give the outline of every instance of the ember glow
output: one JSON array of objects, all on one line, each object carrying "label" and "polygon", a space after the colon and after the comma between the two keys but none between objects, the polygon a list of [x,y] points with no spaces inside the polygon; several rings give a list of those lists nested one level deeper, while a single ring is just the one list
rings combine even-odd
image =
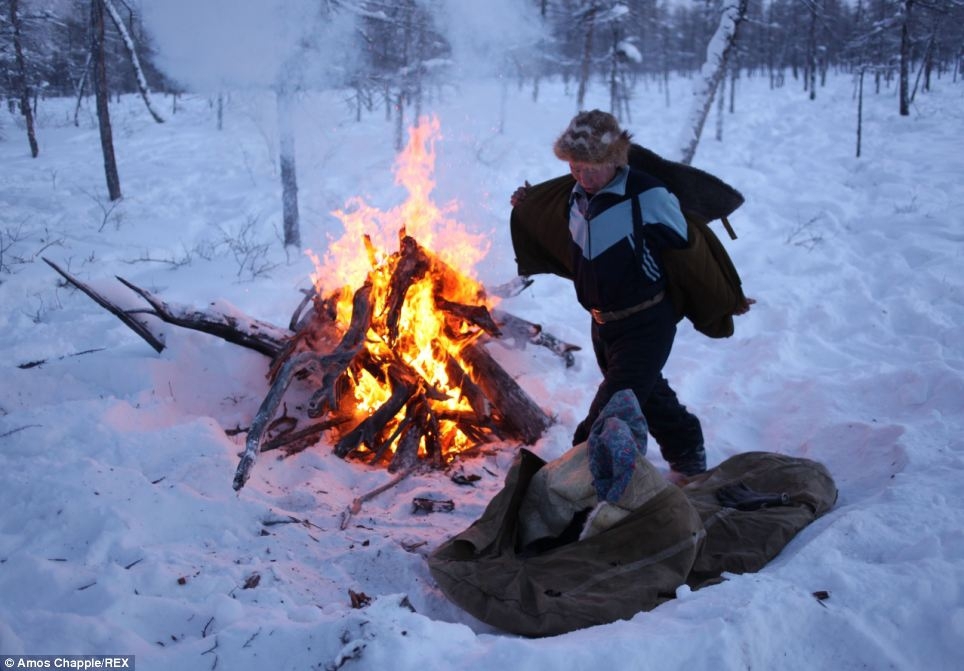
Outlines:
[{"label": "ember glow", "polygon": [[[337,323],[344,331],[351,321],[353,292],[367,281],[372,283],[373,318],[366,336],[367,364],[353,367],[349,372],[357,414],[372,414],[393,395],[388,368],[394,364],[415,372],[431,403],[431,414],[438,419],[438,439],[443,460],[468,447],[471,441],[460,428],[456,418],[479,412],[470,406],[456,380],[449,379],[454,369],[472,374],[458,352],[483,332],[476,323],[459,316],[459,310],[442,309],[447,306],[491,308],[480,283],[473,278],[474,268],[489,250],[484,237],[468,233],[454,217],[458,208],[454,202],[440,208],[431,198],[436,157],[435,144],[441,135],[438,119],[422,119],[418,126],[409,130],[410,140],[395,162],[395,181],[409,193],[405,202],[385,212],[368,204],[360,197],[350,198],[343,209],[332,212],[345,226],[344,236],[330,242],[323,261],[308,251],[317,268],[312,278],[319,296],[337,298]],[[405,418],[405,409],[399,411],[383,433],[390,434]],[[426,453],[424,436],[418,452]],[[399,282],[402,276],[411,276],[411,281]]]}]

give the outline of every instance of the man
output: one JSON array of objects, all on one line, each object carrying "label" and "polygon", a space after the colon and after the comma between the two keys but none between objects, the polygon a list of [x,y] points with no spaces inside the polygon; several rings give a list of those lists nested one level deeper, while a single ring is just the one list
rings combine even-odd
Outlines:
[{"label": "man", "polygon": [[[622,389],[633,389],[651,433],[673,471],[686,478],[707,470],[703,436],[699,420],[682,405],[662,373],[675,337],[677,316],[665,291],[666,279],[661,260],[662,250],[687,246],[687,225],[676,198],[656,178],[627,166],[631,137],[611,114],[596,110],[577,114],[553,145],[557,158],[568,162],[575,184],[569,197],[569,249],[577,300],[592,314],[592,343],[603,378],[585,419],[578,426],[573,437],[574,445],[586,440],[593,423],[613,394]],[[513,207],[525,197],[526,187],[520,187],[511,198]]]}]

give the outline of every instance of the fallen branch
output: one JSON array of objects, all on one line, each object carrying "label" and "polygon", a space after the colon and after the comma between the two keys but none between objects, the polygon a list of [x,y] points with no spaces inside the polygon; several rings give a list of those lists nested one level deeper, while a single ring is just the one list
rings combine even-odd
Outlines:
[{"label": "fallen branch", "polygon": [[162,352],[165,346],[158,336],[151,332],[147,325],[131,316],[129,312],[122,309],[93,289],[45,257],[40,258],[70,283],[87,295],[99,305],[113,314],[132,330],[141,337],[158,353]]},{"label": "fallen branch", "polygon": [[173,325],[200,331],[214,335],[228,342],[252,349],[270,357],[280,351],[290,336],[290,332],[278,328],[273,325],[245,316],[241,318],[217,312],[201,311],[188,307],[168,303],[156,297],[150,292],[135,285],[121,277],[115,278],[140,296],[155,310],[152,314]]},{"label": "fallen branch", "polygon": [[[63,360],[67,358],[103,351],[106,348],[95,348],[59,356],[54,360]],[[40,359],[16,365],[19,369],[28,369],[40,366],[48,362],[48,359]]]},{"label": "fallen branch", "polygon": [[582,350],[580,346],[568,343],[551,334],[545,332],[542,326],[528,321],[502,310],[493,310],[493,317],[506,336],[512,339],[523,348],[527,342],[539,346],[545,347],[565,360],[566,367],[571,367],[575,362],[574,352]]},{"label": "fallen branch", "polygon": [[260,451],[265,452],[281,448],[288,457],[305,449],[317,441],[319,435],[325,431],[336,427],[348,421],[348,418],[339,417],[315,423],[300,430],[289,432],[265,441]]}]

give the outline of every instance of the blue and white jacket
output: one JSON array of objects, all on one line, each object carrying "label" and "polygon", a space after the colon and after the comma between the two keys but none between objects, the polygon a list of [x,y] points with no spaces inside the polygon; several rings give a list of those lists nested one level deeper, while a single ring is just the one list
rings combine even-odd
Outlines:
[{"label": "blue and white jacket", "polygon": [[[569,232],[574,283],[578,300],[583,307],[607,312],[631,307],[651,298],[665,288],[666,282],[661,260],[661,251],[666,248],[682,248],[686,246],[687,226],[676,197],[656,178],[628,167],[622,167],[612,181],[590,198],[577,183],[570,196]],[[638,202],[641,215],[641,235],[634,234],[633,199]]]}]

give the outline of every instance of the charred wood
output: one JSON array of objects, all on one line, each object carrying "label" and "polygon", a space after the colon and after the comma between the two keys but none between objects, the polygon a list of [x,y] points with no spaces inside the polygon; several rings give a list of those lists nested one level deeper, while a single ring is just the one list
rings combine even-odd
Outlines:
[{"label": "charred wood", "polygon": [[398,442],[395,452],[388,466],[388,471],[393,473],[415,467],[418,463],[418,452],[423,434],[421,426],[414,418],[413,404],[409,404],[404,431]]},{"label": "charred wood", "polygon": [[[501,333],[498,326],[485,306],[481,305],[467,305],[450,301],[437,296],[435,300],[436,307],[447,314],[469,323],[481,329],[492,336],[499,337]],[[459,334],[454,334],[453,340],[457,338]]]},{"label": "charred wood", "polygon": [[389,282],[389,294],[386,303],[387,314],[386,321],[389,343],[393,345],[398,341],[398,326],[405,297],[411,285],[423,277],[430,267],[430,261],[423,250],[414,239],[409,236],[402,236],[397,262]]},{"label": "charred wood", "polygon": [[282,434],[265,441],[260,451],[265,452],[280,449],[289,456],[304,450],[317,442],[321,434],[325,431],[339,426],[349,421],[348,417],[335,417],[324,421],[315,423],[302,429]]},{"label": "charred wood", "polygon": [[309,416],[314,418],[322,416],[325,412],[337,408],[339,393],[338,382],[344,372],[359,353],[364,345],[366,334],[371,324],[373,311],[371,299],[372,283],[368,281],[355,292],[353,299],[353,310],[350,324],[338,346],[328,355],[324,357],[321,369],[321,387],[312,397],[308,405],[307,412]]},{"label": "charred wood", "polygon": [[482,343],[475,342],[462,350],[462,357],[472,368],[480,386],[491,401],[495,412],[500,414],[507,430],[510,430],[526,444],[533,444],[552,423],[551,419],[492,357],[486,350]]},{"label": "charred wood", "polygon": [[455,357],[449,354],[446,358],[446,369],[451,385],[460,389],[464,397],[474,412],[478,423],[488,422],[491,415],[491,405],[483,390],[474,382]]},{"label": "charred wood", "polygon": [[392,392],[390,398],[386,401],[370,415],[364,419],[353,429],[340,438],[334,449],[336,455],[343,458],[348,456],[364,445],[370,449],[377,449],[377,438],[385,429],[387,425],[405,405],[418,388],[418,382],[408,369],[393,364],[389,371],[389,378],[391,382]]}]

